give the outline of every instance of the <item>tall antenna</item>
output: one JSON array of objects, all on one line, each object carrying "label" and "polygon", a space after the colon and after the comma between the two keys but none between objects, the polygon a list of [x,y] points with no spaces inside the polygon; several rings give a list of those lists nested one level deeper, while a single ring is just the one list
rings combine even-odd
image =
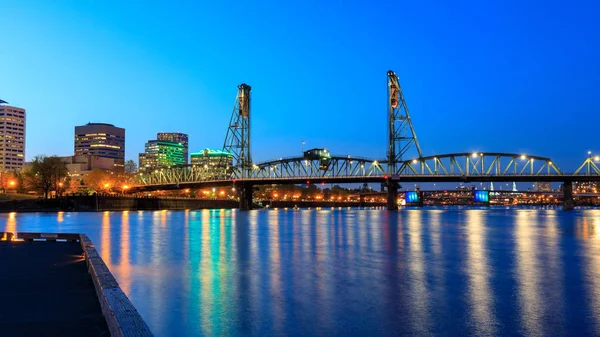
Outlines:
[{"label": "tall antenna", "polygon": [[388,160],[389,174],[398,174],[397,170],[399,169],[398,164],[403,162],[403,157],[413,144],[418,152],[418,157],[422,159],[422,155],[415,131],[413,127],[406,102],[396,74],[391,70],[387,72],[388,80],[388,133],[389,137]]},{"label": "tall antenna", "polygon": [[250,95],[251,87],[245,83],[238,85],[238,92],[224,143],[223,150],[233,155],[233,177],[237,177],[244,178],[250,176],[250,172],[252,164],[250,148]]}]

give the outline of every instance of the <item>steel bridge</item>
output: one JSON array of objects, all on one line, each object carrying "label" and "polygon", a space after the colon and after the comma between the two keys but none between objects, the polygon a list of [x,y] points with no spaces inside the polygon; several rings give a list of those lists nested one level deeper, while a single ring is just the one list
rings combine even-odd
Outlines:
[{"label": "steel bridge", "polygon": [[[401,182],[563,182],[565,208],[572,208],[572,182],[577,181],[600,181],[600,169],[597,165],[599,157],[588,157],[573,174],[564,173],[551,158],[528,154],[488,152],[466,152],[423,156],[397,76],[393,71],[388,71],[387,100],[388,138],[387,157],[379,159],[348,156],[313,157],[309,156],[281,158],[256,164],[251,159],[250,136],[250,85],[240,84],[228,128],[223,149],[233,155],[231,167],[227,162],[217,166],[186,165],[163,168],[139,173],[131,192],[230,185],[239,187],[240,209],[250,209],[252,205],[252,185],[268,184],[341,183],[379,182],[387,184],[388,209],[397,209],[397,192]],[[409,151],[416,152],[414,157],[406,158]]]}]

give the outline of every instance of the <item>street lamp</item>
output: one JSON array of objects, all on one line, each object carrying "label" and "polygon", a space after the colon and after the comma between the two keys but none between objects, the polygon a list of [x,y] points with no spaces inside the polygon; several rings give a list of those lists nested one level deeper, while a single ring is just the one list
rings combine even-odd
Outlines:
[{"label": "street lamp", "polygon": [[57,185],[56,196],[59,197],[61,196],[61,191],[63,187],[63,182],[59,182]]},{"label": "street lamp", "polygon": [[[16,184],[14,180],[13,182],[12,179],[9,183],[10,187],[13,188],[14,188],[15,184]],[[4,193],[6,193],[6,189],[4,188],[3,187]]]}]

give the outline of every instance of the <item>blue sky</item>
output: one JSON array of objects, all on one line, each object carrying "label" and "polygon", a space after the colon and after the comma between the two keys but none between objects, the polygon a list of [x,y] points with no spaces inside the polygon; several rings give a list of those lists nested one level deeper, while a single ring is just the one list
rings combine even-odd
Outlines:
[{"label": "blue sky", "polygon": [[255,161],[300,154],[302,139],[308,147],[326,147],[336,154],[383,158],[386,150],[386,71],[392,68],[399,76],[424,155],[469,151],[495,151],[527,153],[551,157],[564,170],[572,170],[585,158],[588,149],[600,154],[597,132],[600,121],[598,93],[600,86],[600,38],[599,3],[591,1],[499,1],[438,2],[434,1],[336,1],[274,2],[190,1],[0,1],[3,22],[0,31],[0,99],[27,109],[27,159],[37,154],[72,155],[74,127],[89,122],[105,122],[126,128],[126,158],[136,160],[146,141],[155,138],[157,131],[182,131],[190,134],[190,152],[207,147],[221,148],[239,83],[252,85],[252,153]]}]

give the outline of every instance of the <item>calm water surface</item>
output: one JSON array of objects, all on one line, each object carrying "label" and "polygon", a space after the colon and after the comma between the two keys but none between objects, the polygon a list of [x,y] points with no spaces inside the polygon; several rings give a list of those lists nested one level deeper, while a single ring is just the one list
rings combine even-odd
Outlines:
[{"label": "calm water surface", "polygon": [[234,210],[76,213],[0,214],[0,231],[84,232],[91,238],[120,284],[157,336],[268,336],[336,335],[340,336],[443,335],[600,335],[600,210],[579,210],[457,209],[404,210],[396,213],[379,210],[276,210],[241,212]]}]

